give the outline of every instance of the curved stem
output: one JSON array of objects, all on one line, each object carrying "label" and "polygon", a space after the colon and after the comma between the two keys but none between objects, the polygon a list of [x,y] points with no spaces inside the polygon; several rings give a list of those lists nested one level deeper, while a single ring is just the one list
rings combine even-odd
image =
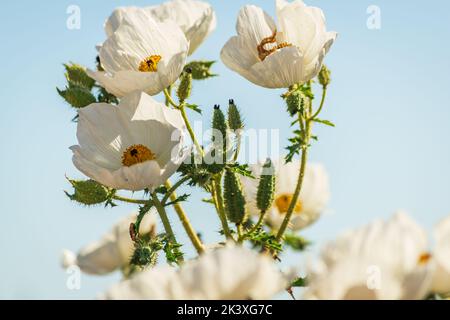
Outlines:
[{"label": "curved stem", "polygon": [[320,113],[321,112],[324,105],[327,93],[327,87],[323,87],[322,97],[321,100],[320,105],[318,109],[310,119],[315,119]]},{"label": "curved stem", "polygon": [[252,227],[248,233],[252,233],[257,230],[258,230],[258,229],[262,224],[264,220],[265,214],[266,216],[266,211],[260,213],[260,216],[256,224]]},{"label": "curved stem", "polygon": [[[187,234],[196,250],[198,254],[202,254],[205,250],[204,246],[198,236],[191,224],[187,216],[182,207],[180,203],[175,203],[174,208]],[[175,192],[176,186],[181,185],[179,180],[172,188],[169,181],[166,182],[166,187],[173,191],[170,194],[170,198],[173,202],[178,198]]]},{"label": "curved stem", "polygon": [[112,197],[115,201],[116,200],[128,203],[136,204],[140,204],[144,205],[148,203],[148,201],[147,200],[143,200],[133,199],[128,198],[117,195],[115,195]]},{"label": "curved stem", "polygon": [[196,148],[198,153],[203,157],[204,156],[204,152],[202,148],[198,142],[196,138],[195,134],[192,128],[186,113],[185,108],[182,104],[179,109],[188,131],[192,141],[194,144]]},{"label": "curved stem", "polygon": [[[152,198],[154,205],[157,210],[163,224],[165,231],[170,238],[170,240],[174,242],[175,243],[177,243],[177,241],[166,212],[164,207],[163,207],[156,194],[152,192]],[[179,262],[183,261],[183,257],[179,257]]]},{"label": "curved stem", "polygon": [[162,199],[161,202],[162,205],[165,206],[167,201],[169,198],[173,201],[177,200],[176,199],[176,194],[175,197],[172,196],[177,188],[179,187],[185,182],[191,178],[188,176],[186,176],[184,177],[178,181],[172,186],[169,181],[166,181],[165,185],[167,189],[167,192]]},{"label": "curved stem", "polygon": [[170,104],[171,105],[175,108],[178,109],[180,106],[174,102],[174,101],[171,95],[168,90],[169,89],[164,89],[163,92],[165,96],[166,100],[166,104]]},{"label": "curved stem", "polygon": [[216,209],[220,219],[222,226],[223,231],[227,239],[232,239],[234,240],[231,234],[228,224],[224,207],[222,192],[220,181],[220,176],[218,176],[214,179],[213,186],[213,198],[215,203]]},{"label": "curved stem", "polygon": [[[311,134],[311,118],[307,118],[304,125],[304,130],[302,130],[303,139],[303,143],[300,167],[297,182],[296,188],[294,192],[293,197],[288,208],[288,210],[280,228],[276,236],[277,241],[281,240],[287,228],[298,200],[301,190],[305,173],[307,158],[308,150],[308,146]],[[303,122],[303,117],[299,114],[299,121],[301,125]]]}]

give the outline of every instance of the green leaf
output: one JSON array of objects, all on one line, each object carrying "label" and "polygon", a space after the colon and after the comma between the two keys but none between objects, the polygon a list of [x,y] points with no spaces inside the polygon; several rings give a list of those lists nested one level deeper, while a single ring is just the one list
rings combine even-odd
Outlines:
[{"label": "green leaf", "polygon": [[72,85],[63,90],[57,89],[59,95],[65,99],[65,101],[69,103],[72,107],[77,108],[82,108],[96,102],[96,99],[89,89],[76,85]]},{"label": "green leaf", "polygon": [[295,234],[286,234],[284,237],[284,243],[288,246],[295,250],[300,251],[304,251],[307,247],[311,245],[311,242],[307,240],[302,237]]},{"label": "green leaf", "polygon": [[307,286],[307,278],[303,278],[300,277],[296,279],[291,283],[292,288],[293,287],[303,287]]},{"label": "green leaf", "polygon": [[216,61],[192,61],[185,66],[185,70],[190,69],[192,72],[192,78],[195,80],[202,80],[217,76],[217,74],[213,74],[210,70],[212,66]]},{"label": "green leaf", "polygon": [[73,86],[79,86],[87,89],[90,91],[93,87],[95,84],[95,80],[91,78],[87,75],[86,70],[85,68],[79,65],[71,63],[72,64],[64,64],[65,70],[66,68],[66,73],[65,75],[70,87]]},{"label": "green leaf", "polygon": [[320,123],[328,126],[335,127],[335,124],[328,120],[325,120],[316,118],[312,120],[315,122]]},{"label": "green leaf", "polygon": [[200,114],[202,114],[202,111],[198,105],[194,104],[187,104],[184,106]]},{"label": "green leaf", "polygon": [[238,163],[235,163],[228,165],[228,169],[242,176],[252,178],[254,179],[256,177],[254,177],[252,172],[249,168],[248,164],[242,164],[242,165]]},{"label": "green leaf", "polygon": [[165,207],[173,205],[177,203],[187,201],[187,200],[190,196],[190,194],[184,194],[180,196],[173,201],[166,203]]}]

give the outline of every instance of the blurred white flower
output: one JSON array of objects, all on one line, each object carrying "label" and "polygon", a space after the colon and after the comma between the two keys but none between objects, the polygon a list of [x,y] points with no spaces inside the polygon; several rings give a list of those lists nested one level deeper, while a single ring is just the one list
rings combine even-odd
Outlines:
[{"label": "blurred white flower", "polygon": [[294,84],[301,84],[314,78],[320,71],[323,59],[337,36],[335,32],[326,32],[325,18],[321,9],[307,6],[300,0],[290,3],[284,0],[276,0],[276,6],[277,16],[279,24],[278,28],[270,16],[257,6],[249,5],[242,8],[239,14],[236,27],[237,35],[231,38],[222,49],[221,58],[226,66],[257,85],[268,88],[286,88]]},{"label": "blurred white flower", "polygon": [[104,72],[87,70],[89,76],[95,79],[109,92],[118,97],[122,97],[136,90],[143,91],[151,95],[157,94],[176,81],[184,68],[189,48],[189,44],[183,32],[175,22],[168,20],[161,22],[153,18],[141,10],[132,10],[123,12],[117,12],[114,22],[109,23],[116,26],[114,32],[109,32],[109,37],[99,48],[99,56]]},{"label": "blurred white flower", "polygon": [[79,111],[77,134],[79,145],[72,146],[74,165],[87,176],[104,185],[116,189],[123,189],[135,191],[142,190],[147,188],[152,189],[161,185],[174,173],[187,155],[187,149],[183,149],[184,132],[185,126],[179,111],[171,109],[156,101],[145,93],[135,92],[123,98],[118,106],[101,103],[93,104]]},{"label": "blurred white flower", "polygon": [[105,31],[108,36],[112,36],[119,27],[126,17],[144,13],[161,22],[171,20],[177,24],[184,33],[189,43],[189,56],[197,49],[216,28],[216,15],[211,5],[206,2],[194,0],[172,0],[159,5],[144,8],[132,7],[120,7],[115,10],[105,23]]},{"label": "blurred white flower", "polygon": [[[83,272],[88,274],[99,275],[107,274],[127,266],[133,253],[134,246],[129,233],[130,224],[136,222],[137,214],[134,213],[124,218],[114,225],[110,231],[104,235],[101,239],[86,246],[79,251],[77,255],[70,251],[66,250],[63,251],[62,264],[65,269],[76,264]],[[156,230],[156,215],[153,209],[152,211],[145,215],[141,223],[139,233],[142,235],[149,234],[154,237]]]},{"label": "blurred white flower", "polygon": [[339,237],[323,249],[319,260],[309,266],[308,279],[309,286],[305,295],[306,298],[325,299],[420,299],[424,298],[429,290],[431,282],[433,266],[430,262],[430,255],[427,250],[427,239],[425,231],[404,213],[400,212],[387,221],[378,220],[364,227],[349,232]]},{"label": "blurred white flower", "polygon": [[[299,230],[308,226],[317,220],[325,209],[328,203],[330,196],[328,176],[325,169],[321,164],[309,163],[306,168],[301,192],[288,228],[295,230]],[[274,229],[278,229],[282,223],[291,201],[296,187],[300,164],[298,159],[286,164],[283,158],[273,162],[274,166],[276,181],[274,200],[272,207],[266,212],[266,220]],[[256,216],[261,215],[256,205],[256,196],[259,179],[253,179],[246,177],[242,177],[242,181],[243,189],[247,203],[247,209],[250,214]],[[262,171],[262,164],[250,166],[254,176],[259,177]]]},{"label": "blurred white flower", "polygon": [[247,299],[268,299],[284,289],[289,284],[287,280],[276,267],[272,259],[266,256],[262,256],[251,250],[242,247],[229,246],[208,252],[197,259],[185,263],[179,270],[169,267],[158,267],[141,272],[129,280],[117,284],[104,294],[103,299],[139,299],[190,300],[204,299],[208,300]]},{"label": "blurred white flower", "polygon": [[435,246],[432,257],[432,260],[435,265],[435,271],[433,276],[432,291],[436,293],[445,294],[450,294],[450,216],[438,223],[435,229],[434,234],[435,242]]}]

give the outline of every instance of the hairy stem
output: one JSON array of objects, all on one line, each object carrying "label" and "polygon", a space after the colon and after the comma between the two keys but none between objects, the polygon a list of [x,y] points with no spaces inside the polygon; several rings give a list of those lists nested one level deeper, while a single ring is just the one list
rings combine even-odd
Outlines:
[{"label": "hairy stem", "polygon": [[[205,252],[204,246],[198,236],[191,224],[185,212],[180,203],[175,203],[174,208],[187,234],[192,244],[196,250],[199,255]],[[174,190],[170,194],[170,198],[173,202],[178,198],[175,192],[176,186],[182,184],[179,184],[180,181],[172,187],[169,181],[166,182],[166,187],[170,190]]]},{"label": "hairy stem", "polygon": [[214,179],[213,184],[213,191],[212,193],[213,199],[215,203],[217,212],[219,216],[222,226],[223,231],[227,239],[233,239],[231,232],[229,228],[225,211],[224,206],[223,197],[222,195],[221,180],[220,176],[218,176]]}]

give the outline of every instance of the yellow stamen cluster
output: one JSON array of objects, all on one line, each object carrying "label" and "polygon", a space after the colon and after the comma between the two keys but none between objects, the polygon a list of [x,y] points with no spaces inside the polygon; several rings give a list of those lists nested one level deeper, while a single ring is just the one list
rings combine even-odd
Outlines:
[{"label": "yellow stamen cluster", "polygon": [[163,58],[159,55],[153,55],[146,58],[141,62],[140,63],[139,67],[139,71],[144,72],[157,72],[157,66],[160,61]]},{"label": "yellow stamen cluster", "polygon": [[269,44],[276,44],[277,40],[276,39],[277,31],[275,30],[273,34],[270,36],[263,39],[257,47],[258,55],[261,61],[264,61],[266,57],[270,55],[280,49],[287,47],[292,46],[292,44],[285,42],[278,44],[269,49],[266,49],[265,46]]},{"label": "yellow stamen cluster", "polygon": [[427,264],[432,257],[433,256],[429,253],[424,253],[420,255],[418,259],[418,265],[422,265],[422,266]]},{"label": "yellow stamen cluster", "polygon": [[[287,212],[289,208],[291,202],[293,198],[293,194],[282,194],[275,199],[275,206],[278,208],[279,212],[283,214]],[[297,201],[294,208],[294,212],[298,214],[301,213],[302,209],[302,205],[300,201]]]},{"label": "yellow stamen cluster", "polygon": [[122,157],[122,164],[125,166],[129,167],[139,163],[143,163],[143,162],[151,160],[155,160],[156,158],[155,154],[148,148],[141,144],[137,144],[139,145],[133,145],[127,148],[123,154]]}]

